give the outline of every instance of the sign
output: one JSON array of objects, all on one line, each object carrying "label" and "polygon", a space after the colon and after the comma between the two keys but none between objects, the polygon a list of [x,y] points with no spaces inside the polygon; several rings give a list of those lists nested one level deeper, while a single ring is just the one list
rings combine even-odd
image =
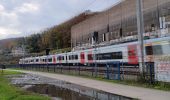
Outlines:
[{"label": "sign", "polygon": [[166,82],[170,82],[170,57],[162,57],[158,59],[156,59],[155,64],[155,79],[158,81]]}]

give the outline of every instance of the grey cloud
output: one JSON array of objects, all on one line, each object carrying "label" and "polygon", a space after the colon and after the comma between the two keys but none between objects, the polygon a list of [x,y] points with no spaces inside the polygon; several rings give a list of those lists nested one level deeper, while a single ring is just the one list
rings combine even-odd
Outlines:
[{"label": "grey cloud", "polygon": [[[6,12],[9,16],[5,18],[2,18],[0,15],[0,28],[2,27],[7,29],[11,29],[12,30],[8,32],[10,32],[15,29],[15,31],[21,34],[14,35],[17,36],[24,36],[26,33],[28,36],[28,33],[31,34],[35,32],[37,32],[41,30],[44,30],[44,28],[51,27],[51,26],[59,24],[83,11],[87,9],[90,9],[94,11],[98,11],[106,8],[109,6],[113,5],[116,1],[120,1],[118,0],[0,0],[0,4],[4,6],[5,8],[5,14]],[[39,5],[38,11],[32,12],[31,11],[29,12],[25,10],[25,12],[21,10],[21,6],[22,7],[24,3],[35,4]],[[5,38],[9,38],[9,35],[14,33],[8,33],[6,34],[10,34],[2,37]],[[12,17],[13,16],[9,14],[13,14],[14,17],[14,14],[16,18]],[[1,36],[0,38],[1,40]]]}]

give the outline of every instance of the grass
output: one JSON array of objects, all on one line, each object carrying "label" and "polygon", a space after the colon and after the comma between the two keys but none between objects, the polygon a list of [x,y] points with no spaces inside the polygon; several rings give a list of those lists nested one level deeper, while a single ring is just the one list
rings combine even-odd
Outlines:
[{"label": "grass", "polygon": [[21,72],[13,71],[5,70],[4,69],[2,73],[2,70],[0,70],[0,75],[1,77],[7,75],[12,75],[21,74]]},{"label": "grass", "polygon": [[10,75],[21,74],[20,72],[12,71],[6,71],[5,69],[3,73],[2,74],[0,69],[0,71],[0,100],[50,100],[50,98],[48,98],[48,97],[33,93],[25,91],[22,90],[10,84],[9,83],[8,79],[5,78],[5,75]]}]

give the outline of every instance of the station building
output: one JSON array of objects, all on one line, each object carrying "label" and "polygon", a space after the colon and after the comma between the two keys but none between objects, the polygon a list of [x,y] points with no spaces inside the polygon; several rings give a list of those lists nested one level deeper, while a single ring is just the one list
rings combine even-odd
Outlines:
[{"label": "station building", "polygon": [[[137,39],[137,33],[138,35],[137,28],[137,10],[136,1],[138,0],[121,0],[120,2],[114,5],[110,8],[95,15],[73,26],[71,30],[71,36],[72,46],[74,50],[81,49],[91,48],[96,44],[99,46],[103,46],[117,43],[118,42],[123,42],[135,40]],[[153,38],[166,35],[169,35],[170,31],[170,0],[143,0],[143,6],[144,26],[144,32],[145,30],[144,36],[148,36]],[[93,36],[97,37],[97,41],[95,44]]]}]

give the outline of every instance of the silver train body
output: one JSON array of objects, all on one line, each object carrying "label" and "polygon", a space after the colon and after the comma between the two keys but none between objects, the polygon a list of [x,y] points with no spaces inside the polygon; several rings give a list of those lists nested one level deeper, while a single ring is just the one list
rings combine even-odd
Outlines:
[{"label": "silver train body", "polygon": [[[138,41],[130,41],[132,42],[121,43],[103,47],[99,47],[85,50],[82,50],[64,53],[51,55],[46,56],[32,57],[31,57],[20,59],[19,64],[47,64],[66,65],[91,65],[95,63],[102,64],[106,64],[112,62],[121,62],[128,65],[138,65],[141,60],[140,58],[139,45]],[[157,57],[164,56],[166,55],[167,57],[170,53],[170,37],[168,36],[164,37],[156,38],[144,40],[144,48],[145,62],[155,62],[155,60]]]}]

